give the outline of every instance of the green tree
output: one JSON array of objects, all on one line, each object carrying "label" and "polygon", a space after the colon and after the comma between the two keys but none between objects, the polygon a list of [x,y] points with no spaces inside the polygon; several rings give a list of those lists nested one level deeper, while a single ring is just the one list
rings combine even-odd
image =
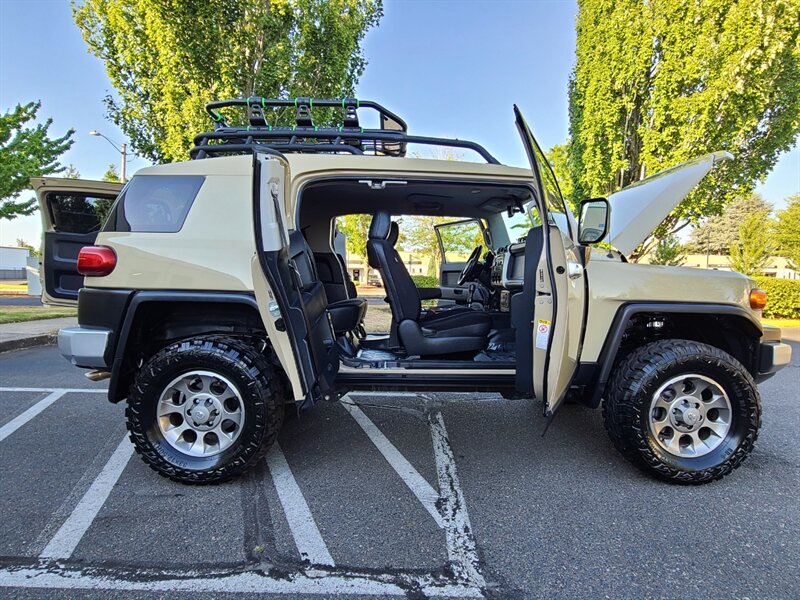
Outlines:
[{"label": "green tree", "polygon": [[685,257],[683,254],[683,248],[676,235],[669,235],[657,244],[651,254],[649,262],[654,265],[679,266],[685,262]]},{"label": "green tree", "polygon": [[31,102],[24,105],[18,105],[13,109],[0,115],[0,219],[13,219],[20,215],[30,215],[38,208],[36,199],[32,198],[26,201],[16,201],[21,192],[30,187],[30,178],[55,174],[64,171],[57,158],[72,146],[74,130],[70,129],[65,135],[55,138],[48,137],[52,119],[48,119],[43,123],[32,125],[41,106],[41,102]]},{"label": "green tree", "polygon": [[29,252],[29,256],[39,256],[40,252],[32,245],[28,243],[24,240],[20,238],[16,238],[16,246],[22,248],[26,248]]},{"label": "green tree", "polygon": [[731,267],[736,271],[749,276],[763,275],[763,270],[772,255],[775,248],[771,236],[771,224],[769,219],[765,214],[755,213],[746,216],[739,227],[739,241],[730,247],[730,255]]},{"label": "green tree", "polygon": [[[438,275],[439,267],[443,259],[435,227],[450,222],[461,220],[457,217],[414,215],[403,219],[400,229],[403,240],[403,250],[417,254],[428,260],[428,273],[432,275]],[[473,223],[439,228],[443,244],[449,257],[451,253],[456,256],[466,256],[478,245],[483,245],[483,240],[479,230]]]},{"label": "green tree", "polygon": [[779,254],[789,260],[792,268],[796,270],[800,271],[800,194],[795,194],[787,199],[787,206],[784,210],[777,212],[777,221],[775,227],[775,237]]},{"label": "green tree", "polygon": [[102,177],[102,181],[118,183],[121,182],[120,176],[117,171],[115,166],[112,162]]},{"label": "green tree", "polygon": [[560,189],[565,200],[569,203],[573,213],[577,214],[579,204],[582,199],[576,199],[574,196],[573,184],[570,172],[569,163],[569,143],[565,143],[552,146],[545,154],[547,159],[552,167]]},{"label": "green tree", "polygon": [[729,200],[746,195],[773,167],[780,153],[791,148],[800,130],[800,6],[799,0],[708,0],[696,3],[679,0],[578,0],[576,63],[570,82],[570,162],[574,201],[593,196],[606,195],[643,177],[699,155],[718,150],[729,150],[736,158],[717,169],[676,208],[632,258],[645,254],[657,241],[706,215],[719,214]]},{"label": "green tree", "polygon": [[368,214],[352,214],[337,217],[337,229],[346,236],[346,248],[348,252],[363,258],[367,258],[366,245],[368,237],[368,232],[372,219],[372,215]]},{"label": "green tree", "polygon": [[64,178],[71,179],[81,179],[81,174],[72,163],[67,165],[63,175]]},{"label": "green tree", "polygon": [[724,209],[722,214],[709,217],[701,224],[693,228],[690,237],[690,248],[697,252],[709,252],[719,254],[729,254],[731,246],[739,240],[739,228],[748,214],[759,214],[767,217],[772,211],[772,205],[765,201],[761,195],[755,193],[732,200]]},{"label": "green tree", "polygon": [[[381,0],[208,0],[199,3],[179,0],[88,0],[73,4],[73,16],[91,52],[103,61],[117,96],[105,97],[108,114],[130,140],[135,153],[156,162],[185,160],[195,134],[209,129],[210,121],[203,108],[206,102],[225,98],[257,95],[283,97],[353,97],[356,84],[366,65],[360,46],[366,31],[378,24],[383,12]],[[289,110],[267,115],[273,125],[294,115]]]}]

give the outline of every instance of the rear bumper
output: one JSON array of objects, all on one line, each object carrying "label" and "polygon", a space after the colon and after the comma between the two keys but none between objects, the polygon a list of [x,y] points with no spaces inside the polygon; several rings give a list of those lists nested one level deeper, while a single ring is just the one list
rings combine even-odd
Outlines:
[{"label": "rear bumper", "polygon": [[86,368],[108,368],[105,358],[112,332],[108,329],[79,327],[60,329],[58,336],[58,347],[62,355],[74,365]]}]

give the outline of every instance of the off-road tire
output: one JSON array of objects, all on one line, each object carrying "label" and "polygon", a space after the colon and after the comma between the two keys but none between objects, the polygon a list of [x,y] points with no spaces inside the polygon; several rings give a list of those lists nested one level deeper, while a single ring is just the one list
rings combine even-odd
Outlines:
[{"label": "off-road tire", "polygon": [[[757,438],[761,420],[760,396],[752,376],[735,358],[718,348],[694,341],[672,339],[648,343],[625,357],[617,367],[607,387],[603,407],[603,415],[606,429],[616,448],[629,460],[657,478],[676,484],[701,484],[720,479],[737,468],[750,453]],[[717,448],[709,453],[695,458],[679,457],[664,450],[655,439],[648,425],[653,395],[661,385],[682,373],[697,373],[709,377],[722,386],[730,400],[732,417],[729,431]]]},{"label": "off-road tire", "polygon": [[[145,362],[137,374],[127,399],[126,424],[136,451],[150,467],[164,477],[187,484],[210,484],[219,483],[239,475],[260,461],[274,442],[282,424],[284,414],[282,382],[270,361],[247,340],[224,336],[204,336],[174,343],[162,349]],[[236,385],[241,395],[244,406],[244,421],[238,438],[226,451],[214,456],[198,457],[181,453],[165,440],[156,421],[156,407],[162,390],[176,377],[195,368],[218,373]]]}]

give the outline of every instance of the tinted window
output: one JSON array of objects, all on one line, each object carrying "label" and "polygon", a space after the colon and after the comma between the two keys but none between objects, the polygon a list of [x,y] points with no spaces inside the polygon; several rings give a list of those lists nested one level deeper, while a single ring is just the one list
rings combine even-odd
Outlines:
[{"label": "tinted window", "polygon": [[176,232],[181,229],[191,206],[204,180],[203,176],[159,176],[137,175],[127,184],[114,208],[114,214],[109,220],[109,227],[113,226],[115,231],[152,232]]},{"label": "tinted window", "polygon": [[99,196],[76,193],[55,192],[47,194],[47,204],[49,208],[53,229],[58,232],[83,234],[98,231],[105,220],[114,201],[114,196]]}]

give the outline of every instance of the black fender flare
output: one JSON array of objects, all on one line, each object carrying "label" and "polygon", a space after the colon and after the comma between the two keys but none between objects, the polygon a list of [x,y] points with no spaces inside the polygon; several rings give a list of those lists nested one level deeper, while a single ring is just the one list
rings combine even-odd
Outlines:
[{"label": "black fender flare", "polygon": [[108,396],[109,402],[118,403],[126,397],[127,389],[122,389],[122,370],[129,338],[138,310],[142,305],[150,303],[159,303],[164,304],[189,302],[246,305],[261,314],[253,292],[178,291],[150,291],[144,290],[133,293],[125,312],[125,316],[116,339],[116,344],[109,383]]},{"label": "black fender flare", "polygon": [[760,338],[763,332],[761,325],[750,312],[738,305],[732,305],[708,303],[690,303],[649,302],[645,303],[626,303],[619,307],[615,315],[598,359],[598,365],[597,378],[590,396],[587,400],[587,405],[596,409],[600,404],[606,386],[610,377],[621,342],[628,323],[635,315],[644,313],[657,314],[670,314],[730,316],[742,317],[752,324],[751,334],[756,338]]}]

